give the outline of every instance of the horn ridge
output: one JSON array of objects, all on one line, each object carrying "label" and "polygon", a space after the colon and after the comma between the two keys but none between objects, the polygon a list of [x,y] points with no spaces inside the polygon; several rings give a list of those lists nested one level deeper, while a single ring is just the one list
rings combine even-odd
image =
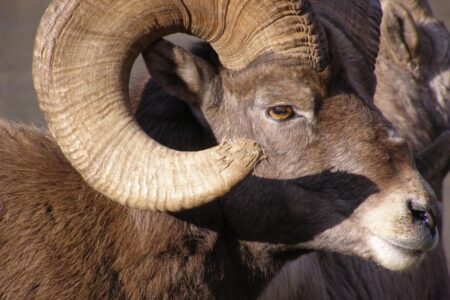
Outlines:
[{"label": "horn ridge", "polygon": [[[43,17],[37,33],[33,61],[33,79],[40,103],[51,132],[65,155],[74,167],[92,187],[116,202],[137,208],[164,211],[177,211],[193,208],[212,201],[226,193],[252,171],[262,155],[261,147],[254,142],[245,139],[233,140],[206,150],[195,152],[181,152],[166,148],[148,137],[136,122],[129,107],[128,83],[130,70],[137,55],[150,43],[164,35],[176,32],[190,33],[211,42],[224,66],[230,69],[243,69],[256,59],[267,54],[276,54],[282,57],[294,58],[299,63],[319,70],[327,63],[328,47],[325,36],[307,1],[297,3],[287,0],[229,0],[225,1],[183,0],[95,0],[53,0]],[[279,15],[279,21],[273,21]]]}]

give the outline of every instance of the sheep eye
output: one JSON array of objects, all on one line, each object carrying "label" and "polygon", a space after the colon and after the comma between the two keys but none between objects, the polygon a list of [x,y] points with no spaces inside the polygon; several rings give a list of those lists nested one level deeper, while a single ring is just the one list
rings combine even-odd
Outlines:
[{"label": "sheep eye", "polygon": [[267,112],[270,118],[271,118],[278,121],[282,121],[287,120],[294,116],[294,111],[292,107],[293,106],[285,105],[282,105],[278,106],[270,107]]}]

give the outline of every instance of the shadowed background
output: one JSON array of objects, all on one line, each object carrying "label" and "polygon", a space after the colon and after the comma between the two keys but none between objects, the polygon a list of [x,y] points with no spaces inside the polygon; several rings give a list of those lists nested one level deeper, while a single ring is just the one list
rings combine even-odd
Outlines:
[{"label": "shadowed background", "polygon": [[[35,32],[41,16],[51,0],[0,0],[0,118],[5,118],[27,124],[34,124],[40,127],[45,126],[45,122],[38,108],[35,93],[33,87],[31,74],[32,52]],[[450,175],[446,179],[445,205],[445,228],[442,234],[446,247],[447,256],[450,261]],[[450,29],[450,0],[429,0],[436,16],[445,22]],[[132,80],[140,73],[144,72],[142,66],[139,66],[132,76]]]}]

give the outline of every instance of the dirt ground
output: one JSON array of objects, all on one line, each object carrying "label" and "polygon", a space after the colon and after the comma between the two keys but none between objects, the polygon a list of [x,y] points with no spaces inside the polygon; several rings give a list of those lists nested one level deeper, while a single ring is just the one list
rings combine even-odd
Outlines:
[{"label": "dirt ground", "polygon": [[[45,126],[45,123],[39,111],[34,93],[31,76],[31,61],[34,35],[40,18],[50,0],[0,0],[0,117],[6,118],[27,124],[35,124],[39,126]],[[448,177],[446,182],[445,229],[443,233],[447,251],[447,255],[450,259],[450,177]],[[450,28],[450,1],[446,0],[429,0],[436,15],[446,23],[448,28]]]}]

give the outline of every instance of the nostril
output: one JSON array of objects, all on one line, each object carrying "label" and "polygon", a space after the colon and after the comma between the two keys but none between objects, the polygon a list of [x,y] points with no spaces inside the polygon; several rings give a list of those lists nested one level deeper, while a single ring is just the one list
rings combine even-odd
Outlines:
[{"label": "nostril", "polygon": [[435,236],[436,230],[436,225],[435,218],[431,210],[425,208],[421,206],[415,205],[414,205],[413,201],[409,200],[408,201],[408,208],[410,211],[414,222],[419,222],[429,228],[431,234]]}]

